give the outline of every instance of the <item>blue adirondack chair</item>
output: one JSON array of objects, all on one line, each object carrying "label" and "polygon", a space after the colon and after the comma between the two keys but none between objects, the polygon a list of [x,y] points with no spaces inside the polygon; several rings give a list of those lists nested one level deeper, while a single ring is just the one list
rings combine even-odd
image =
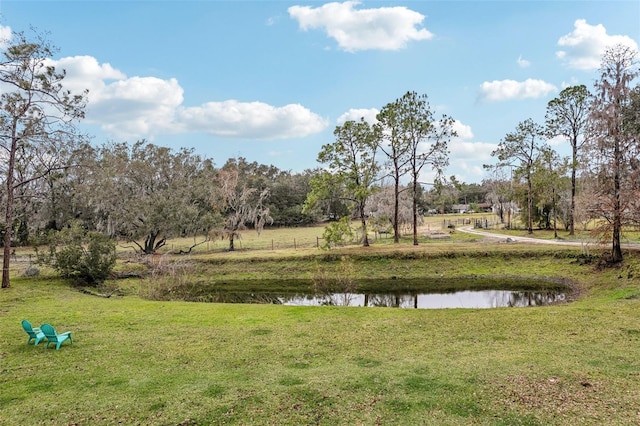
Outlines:
[{"label": "blue adirondack chair", "polygon": [[22,326],[25,331],[28,335],[28,339],[27,344],[30,344],[31,340],[34,340],[34,346],[36,345],[45,338],[45,334],[41,330],[40,328],[34,328],[28,320],[24,319],[22,322]]},{"label": "blue adirondack chair", "polygon": [[55,331],[54,327],[47,323],[41,325],[40,329],[43,332],[47,339],[47,343],[46,347],[48,348],[49,344],[54,343],[56,344],[56,350],[58,350],[63,342],[67,340],[72,344],[71,332],[67,332],[59,334]]}]

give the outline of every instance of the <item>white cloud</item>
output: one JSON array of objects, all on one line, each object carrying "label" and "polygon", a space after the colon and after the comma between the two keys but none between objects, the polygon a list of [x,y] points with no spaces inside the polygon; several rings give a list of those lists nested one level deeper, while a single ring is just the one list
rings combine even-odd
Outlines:
[{"label": "white cloud", "polygon": [[452,165],[455,161],[457,163],[471,161],[471,162],[489,160],[491,157],[491,152],[496,149],[497,144],[478,142],[473,141],[474,135],[470,126],[465,124],[458,120],[454,120],[453,127],[458,136],[452,138],[448,146],[450,153],[450,158]]},{"label": "white cloud", "polygon": [[488,161],[492,159],[491,154],[497,147],[498,144],[482,142],[476,142],[465,140],[455,139],[448,145],[451,153],[451,163],[458,162],[465,162],[470,161],[474,162],[479,161]]},{"label": "white cloud", "polygon": [[526,68],[530,66],[531,65],[530,61],[529,61],[525,59],[520,55],[517,60],[518,65],[522,68]]},{"label": "white cloud", "polygon": [[473,137],[474,136],[470,126],[464,124],[458,120],[454,120],[453,125],[453,130],[457,133],[457,137],[453,139],[461,139],[465,140],[468,139],[472,139]]},{"label": "white cloud", "polygon": [[[453,126],[457,133],[457,137],[453,138],[448,145],[450,153],[449,160],[450,165],[448,170],[455,171],[456,177],[463,182],[480,182],[485,176],[484,164],[490,164],[493,160],[491,154],[497,147],[497,143],[490,143],[474,141],[474,135],[470,126],[456,120]],[[445,176],[451,175],[445,171]]]},{"label": "white cloud", "polygon": [[324,29],[328,36],[336,40],[340,48],[350,52],[373,49],[386,50],[397,50],[405,47],[410,40],[429,40],[434,35],[424,28],[417,28],[423,21],[426,16],[401,6],[355,10],[355,6],[359,5],[360,1],[347,1],[343,3],[331,2],[316,8],[309,6],[293,6],[288,8],[290,17],[297,20],[301,29],[305,31],[311,29]]},{"label": "white cloud", "polygon": [[[493,143],[480,142],[456,138],[449,143],[450,157],[450,165],[448,170],[455,171],[456,176],[460,181],[469,183],[472,182],[479,182],[484,178],[486,173],[483,166],[485,164],[491,164],[494,160],[491,154],[497,147],[497,144]],[[450,174],[444,173],[448,176]]]},{"label": "white cloud", "polygon": [[121,80],[126,79],[126,75],[115,69],[108,63],[103,64],[99,64],[95,58],[90,56],[76,56],[72,57],[66,57],[59,60],[52,60],[46,61],[59,70],[65,69],[67,74],[63,82],[66,88],[76,94],[80,94],[87,89],[89,90],[89,97],[91,101],[98,101],[104,90],[106,85],[105,80]]},{"label": "white cloud", "polygon": [[565,136],[558,135],[553,137],[549,139],[548,138],[546,142],[549,146],[554,147],[561,146],[567,143],[567,138],[563,137]]},{"label": "white cloud", "polygon": [[374,124],[378,122],[376,117],[379,112],[379,110],[375,108],[368,109],[351,109],[343,114],[336,120],[338,125],[342,125],[347,121],[360,121],[361,118],[365,118],[363,119],[370,124]]},{"label": "white cloud", "polygon": [[8,45],[12,37],[12,29],[8,26],[4,26],[0,25],[0,49],[5,49]]},{"label": "white cloud", "polygon": [[538,98],[543,97],[558,90],[556,86],[541,80],[532,79],[528,79],[523,82],[519,82],[514,80],[495,80],[491,82],[483,82],[480,89],[480,98],[489,101],[502,101],[515,99]]},{"label": "white cloud", "polygon": [[[474,134],[471,127],[456,119],[453,123],[453,128],[456,132],[457,136],[451,138],[448,143],[449,159],[449,165],[444,171],[444,176],[449,176],[454,172],[459,180],[466,182],[480,182],[485,176],[484,164],[490,164],[493,160],[491,154],[497,147],[497,143],[487,143],[474,141]],[[436,172],[429,167],[424,167],[420,174],[419,179],[421,183],[429,185],[433,183],[436,176]],[[420,152],[425,152],[428,148],[429,143],[426,142],[418,148]]]},{"label": "white cloud", "polygon": [[579,80],[575,77],[571,77],[567,83],[567,81],[563,81],[561,84],[562,89],[564,89],[568,87],[575,86],[579,84]]},{"label": "white cloud", "polygon": [[[455,120],[453,124],[453,130],[457,131],[457,136],[452,138],[448,143],[449,155],[449,166],[444,172],[445,176],[450,176],[451,171],[455,171],[457,178],[464,182],[480,182],[484,177],[485,173],[483,165],[492,162],[491,153],[497,148],[497,144],[473,141],[474,135],[470,126],[463,123],[461,121]],[[436,175],[430,170],[425,170],[420,179],[424,182],[432,182]]]},{"label": "white cloud", "polygon": [[209,102],[197,107],[184,106],[184,91],[176,79],[162,79],[154,77],[130,77],[108,64],[100,64],[95,58],[88,56],[65,57],[50,63],[57,68],[66,70],[65,88],[80,94],[85,88],[89,90],[85,122],[98,125],[110,135],[121,138],[151,138],[160,133],[205,133],[230,137],[266,140],[302,137],[322,131],[328,124],[326,120],[301,105],[293,104],[277,107],[260,102],[240,102],[233,100],[218,102]]},{"label": "white cloud", "polygon": [[107,84],[94,102],[91,97],[87,113],[87,119],[91,122],[101,123],[102,129],[112,134],[122,137],[150,137],[161,132],[173,132],[180,128],[179,124],[175,122],[175,111],[181,104],[183,100],[183,91],[176,79],[164,80],[153,77],[133,77]]},{"label": "white cloud", "polygon": [[570,33],[560,37],[557,43],[563,50],[556,51],[556,56],[565,62],[569,67],[584,70],[591,70],[598,69],[601,64],[601,58],[607,48],[620,44],[627,46],[635,50],[639,49],[637,43],[630,37],[623,35],[608,35],[606,29],[602,24],[594,25],[590,25],[583,19],[579,19],[574,22],[574,30]]},{"label": "white cloud", "polygon": [[209,102],[198,107],[191,107],[182,109],[179,114],[179,121],[191,131],[204,132],[220,136],[259,139],[282,139],[307,136],[322,131],[328,124],[326,120],[299,104],[289,104],[282,107],[276,107],[260,102],[239,102],[234,99],[221,102]]}]

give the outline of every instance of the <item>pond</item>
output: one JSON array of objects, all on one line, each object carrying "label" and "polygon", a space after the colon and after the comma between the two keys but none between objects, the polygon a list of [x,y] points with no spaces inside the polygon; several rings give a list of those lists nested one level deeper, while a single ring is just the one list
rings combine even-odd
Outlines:
[{"label": "pond", "polygon": [[475,309],[511,307],[543,306],[568,301],[572,293],[568,282],[553,280],[538,280],[514,278],[464,277],[462,278],[392,279],[375,279],[350,282],[347,286],[331,283],[325,286],[320,286],[309,280],[289,279],[274,280],[224,281],[207,281],[178,286],[168,289],[158,299],[219,303],[273,304],[293,306],[341,306],[364,307],[392,307],[414,309],[468,308]]},{"label": "pond", "polygon": [[219,292],[209,295],[204,299],[199,300],[215,303],[243,303],[276,304],[292,306],[341,306],[364,307],[393,307],[400,308],[423,309],[464,308],[482,309],[487,308],[543,306],[563,302],[567,299],[567,294],[561,291],[546,290],[542,291],[486,290],[473,291],[468,290],[443,293],[377,293],[373,294],[357,293],[297,294],[258,292]]}]

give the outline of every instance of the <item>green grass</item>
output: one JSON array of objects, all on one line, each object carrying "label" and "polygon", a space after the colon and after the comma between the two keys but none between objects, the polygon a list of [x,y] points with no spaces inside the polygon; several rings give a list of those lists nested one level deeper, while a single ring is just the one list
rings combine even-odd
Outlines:
[{"label": "green grass", "polygon": [[[137,297],[138,280],[110,283],[127,289],[127,296],[104,298],[84,294],[55,279],[14,277],[11,288],[0,291],[0,424],[157,425],[200,424],[383,424],[492,425],[605,424],[622,425],[638,423],[640,392],[640,282],[636,276],[640,259],[631,252],[622,267],[602,270],[576,262],[579,250],[448,241],[414,247],[377,245],[368,249],[353,247],[327,252],[297,250],[284,256],[272,253],[204,254],[187,257],[196,277],[257,280],[287,275],[313,276],[320,266],[336,271],[347,257],[356,277],[483,276],[517,276],[567,279],[582,291],[576,302],[548,307],[480,310],[403,310],[390,308],[306,307],[150,301]],[[26,345],[27,337],[19,325],[24,317],[35,325],[49,321],[60,331],[73,332],[74,345],[64,344],[59,351]]]},{"label": "green grass", "polygon": [[[322,245],[322,236],[325,228],[324,224],[315,226],[288,228],[267,227],[259,234],[254,230],[248,229],[241,232],[241,237],[235,240],[234,245],[238,252],[259,250],[283,253],[293,253],[301,250],[316,249]],[[204,236],[169,239],[166,244],[160,251],[160,253],[186,251],[192,246],[201,243],[193,248],[191,253],[198,254],[227,251],[229,244],[228,240],[214,239],[206,241]],[[457,215],[446,215],[426,216],[419,232],[419,238],[422,243],[441,243],[441,240],[435,241],[427,236],[433,232],[443,232],[449,234],[449,230],[445,225],[450,222],[454,223],[477,218],[489,218],[493,221],[497,220],[493,214],[477,214]],[[393,238],[391,234],[377,234],[370,229],[368,235],[372,243],[383,245],[393,244]],[[477,237],[458,232],[454,232],[449,235],[449,239],[455,241],[466,241],[478,239]],[[402,241],[410,243],[413,241],[412,231],[403,231]],[[133,246],[129,243],[121,243],[117,249],[121,252],[132,251]],[[352,225],[353,229],[360,229],[360,221],[353,221]]]}]

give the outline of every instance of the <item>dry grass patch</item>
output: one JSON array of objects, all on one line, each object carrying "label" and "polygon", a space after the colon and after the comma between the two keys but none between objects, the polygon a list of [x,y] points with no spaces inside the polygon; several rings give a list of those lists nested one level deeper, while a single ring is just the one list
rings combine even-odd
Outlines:
[{"label": "dry grass patch", "polygon": [[500,399],[505,410],[530,415],[545,424],[568,424],[572,423],[602,425],[625,424],[632,419],[635,412],[640,422],[640,391],[638,387],[630,388],[628,381],[620,382],[606,378],[596,379],[585,376],[551,377],[544,378],[524,376],[507,376],[492,384]]}]

